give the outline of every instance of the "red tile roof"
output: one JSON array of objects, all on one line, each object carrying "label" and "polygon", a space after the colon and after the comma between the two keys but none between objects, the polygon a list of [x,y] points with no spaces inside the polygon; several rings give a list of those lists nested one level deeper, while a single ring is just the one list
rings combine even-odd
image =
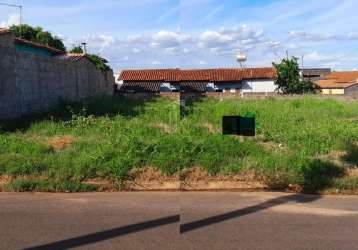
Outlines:
[{"label": "red tile roof", "polygon": [[130,81],[166,81],[170,82],[185,81],[204,81],[221,82],[240,81],[244,79],[274,79],[276,76],[276,71],[272,68],[250,68],[246,69],[232,68],[221,68],[217,69],[195,69],[191,70],[169,69],[159,69],[137,70],[123,70],[119,77],[119,80]]},{"label": "red tile roof", "polygon": [[119,77],[119,80],[138,81],[180,81],[180,70],[178,69],[149,69],[147,70],[126,70],[122,71]]},{"label": "red tile roof", "polygon": [[61,58],[64,59],[72,61],[78,61],[84,58],[87,58],[86,54],[80,53],[69,53],[65,55],[62,55]]},{"label": "red tile roof", "polygon": [[15,44],[19,44],[35,48],[47,50],[48,51],[55,55],[61,55],[67,53],[64,51],[62,51],[45,45],[33,42],[23,39],[19,38],[15,38]]},{"label": "red tile roof", "polygon": [[316,84],[321,88],[345,88],[358,84],[358,71],[345,71],[341,72],[333,72],[322,79],[323,80],[316,81]]},{"label": "red tile roof", "polygon": [[5,34],[10,33],[10,29],[4,28],[0,28],[0,34]]},{"label": "red tile roof", "polygon": [[161,83],[157,82],[149,82],[149,81],[144,83],[142,82],[129,82],[125,83],[121,86],[119,91],[123,93],[142,92],[159,93],[160,91],[160,87]]}]

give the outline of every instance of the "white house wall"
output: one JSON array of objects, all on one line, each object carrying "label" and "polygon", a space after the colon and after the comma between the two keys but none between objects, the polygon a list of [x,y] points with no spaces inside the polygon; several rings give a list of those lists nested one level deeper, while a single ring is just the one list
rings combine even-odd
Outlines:
[{"label": "white house wall", "polygon": [[241,83],[219,83],[221,84],[216,83],[215,85],[218,89],[219,90],[223,90],[223,92],[236,92],[237,88],[238,90],[238,92],[241,88]]},{"label": "white house wall", "polygon": [[277,86],[273,80],[244,80],[242,83],[242,92],[245,93],[269,93],[276,92]]}]

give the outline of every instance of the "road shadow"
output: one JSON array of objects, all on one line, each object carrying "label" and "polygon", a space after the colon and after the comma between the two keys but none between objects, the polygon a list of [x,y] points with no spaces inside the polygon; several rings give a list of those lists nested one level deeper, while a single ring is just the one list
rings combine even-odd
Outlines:
[{"label": "road shadow", "polygon": [[352,166],[358,167],[358,143],[351,143],[347,145],[347,154],[341,158],[343,159],[343,160],[349,164],[354,165]]},{"label": "road shadow", "polygon": [[145,230],[151,229],[162,226],[180,222],[180,215],[174,215],[157,219],[140,223],[130,225],[95,233],[77,237],[50,243],[44,245],[36,246],[24,249],[25,250],[58,250],[70,249],[86,245],[91,244],[110,239]]},{"label": "road shadow", "polygon": [[321,196],[315,195],[309,195],[296,194],[288,196],[275,198],[256,205],[236,210],[226,213],[210,217],[192,222],[186,223],[180,225],[180,233],[182,234],[187,233],[194,230],[226,221],[239,218],[244,216],[265,210],[273,207],[291,202],[302,203],[307,203],[315,201],[321,198]]},{"label": "road shadow", "polygon": [[309,164],[302,169],[303,173],[304,182],[303,183],[303,193],[315,194],[328,188],[332,187],[335,179],[344,177],[346,174],[346,169],[332,162],[320,160],[321,159],[315,159]]},{"label": "road shadow", "polygon": [[57,122],[64,121],[69,121],[75,117],[88,117],[90,116],[101,117],[105,116],[112,117],[119,115],[127,117],[135,117],[144,112],[146,104],[157,101],[159,97],[155,96],[137,99],[118,96],[111,96],[109,97],[89,98],[81,102],[71,102],[60,100],[58,105],[46,112],[28,114],[18,119],[6,120],[0,121],[0,130],[4,132],[25,131],[34,123],[49,120]]}]

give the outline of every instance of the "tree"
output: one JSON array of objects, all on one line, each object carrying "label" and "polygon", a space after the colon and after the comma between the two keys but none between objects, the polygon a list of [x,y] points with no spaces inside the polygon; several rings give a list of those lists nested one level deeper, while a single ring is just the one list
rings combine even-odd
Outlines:
[{"label": "tree", "polygon": [[[23,39],[37,43],[52,47],[63,51],[67,51],[61,39],[53,35],[49,32],[45,31],[40,27],[33,27],[26,24],[20,25],[14,25],[10,28],[14,33],[16,37],[20,37]],[[97,68],[103,71],[107,71],[112,70],[108,64],[107,60],[97,55],[93,54],[87,54],[87,58],[95,64]],[[74,46],[70,51],[70,53],[79,53],[79,54],[84,52],[81,46]]]},{"label": "tree", "polygon": [[15,34],[16,37],[25,39],[26,40],[41,44],[52,47],[59,50],[64,51],[66,51],[66,48],[63,43],[61,39],[55,36],[54,36],[49,32],[45,31],[40,27],[35,27],[35,28],[25,24],[20,25],[13,25],[11,28]]},{"label": "tree", "polygon": [[81,46],[77,46],[73,47],[70,51],[70,53],[80,54],[84,53],[84,52]]},{"label": "tree", "polygon": [[95,64],[97,68],[105,72],[111,70],[111,67],[107,65],[108,61],[103,58],[97,55],[92,54],[88,54],[87,56],[89,59],[90,60]]},{"label": "tree", "polygon": [[[111,70],[110,66],[107,65],[108,61],[103,58],[97,55],[93,54],[87,54],[87,58],[96,65],[97,68],[103,71],[107,71]],[[84,52],[81,46],[78,45],[78,46],[73,47],[70,51],[70,53],[75,53],[80,54],[84,53]]]},{"label": "tree", "polygon": [[298,58],[292,57],[291,59],[287,58],[283,59],[280,64],[272,63],[277,72],[277,79],[276,83],[280,91],[285,94],[297,94],[310,93],[315,92],[316,86],[313,82],[301,80],[299,66],[298,62]]}]

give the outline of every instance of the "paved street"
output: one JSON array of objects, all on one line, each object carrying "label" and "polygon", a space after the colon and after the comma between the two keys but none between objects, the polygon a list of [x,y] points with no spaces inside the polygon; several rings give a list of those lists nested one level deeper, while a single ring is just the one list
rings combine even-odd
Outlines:
[{"label": "paved street", "polygon": [[278,193],[199,192],[167,193],[155,193],[38,194],[0,193],[0,249],[276,249],[358,249],[358,197],[342,196],[316,196]]}]

